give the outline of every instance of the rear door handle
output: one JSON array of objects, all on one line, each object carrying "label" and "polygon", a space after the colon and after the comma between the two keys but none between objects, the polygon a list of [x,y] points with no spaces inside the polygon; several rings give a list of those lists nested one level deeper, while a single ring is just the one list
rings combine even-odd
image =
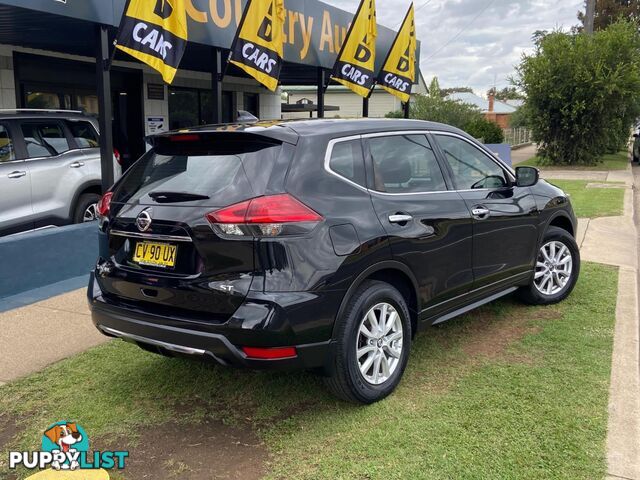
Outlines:
[{"label": "rear door handle", "polygon": [[490,215],[490,210],[487,208],[483,206],[475,206],[471,211],[472,215],[475,219],[482,220],[487,219]]},{"label": "rear door handle", "polygon": [[389,215],[388,219],[390,223],[395,223],[399,224],[402,223],[406,223],[412,220],[414,218],[410,215],[406,214],[396,214],[392,215]]},{"label": "rear door handle", "polygon": [[26,176],[26,171],[15,171],[8,174],[7,177],[13,179],[20,178]]},{"label": "rear door handle", "polygon": [[71,168],[78,168],[84,166],[84,162],[75,161],[68,166]]}]

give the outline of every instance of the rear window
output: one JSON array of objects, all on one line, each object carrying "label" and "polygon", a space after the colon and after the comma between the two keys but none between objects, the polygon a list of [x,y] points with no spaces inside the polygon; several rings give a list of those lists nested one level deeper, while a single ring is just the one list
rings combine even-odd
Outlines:
[{"label": "rear window", "polygon": [[129,170],[114,193],[113,202],[151,204],[156,204],[153,198],[153,192],[174,192],[205,196],[210,198],[199,200],[202,205],[222,206],[227,205],[263,194],[272,170],[281,151],[281,145],[267,142],[226,142],[222,145],[209,144],[205,145],[192,142],[182,144],[165,146],[147,153]]}]

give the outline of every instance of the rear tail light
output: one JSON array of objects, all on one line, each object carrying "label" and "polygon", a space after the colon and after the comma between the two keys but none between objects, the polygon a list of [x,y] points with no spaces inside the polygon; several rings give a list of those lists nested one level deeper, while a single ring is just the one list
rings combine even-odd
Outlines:
[{"label": "rear tail light", "polygon": [[97,205],[97,212],[100,217],[105,217],[109,215],[110,209],[110,205],[113,194],[113,192],[109,191],[102,196]]},{"label": "rear tail light", "polygon": [[295,347],[274,347],[270,348],[250,347],[242,347],[243,351],[248,358],[254,359],[273,360],[278,359],[293,358],[297,356],[297,352]]},{"label": "rear tail light", "polygon": [[120,153],[118,149],[114,148],[113,153],[114,153],[114,157],[116,161],[119,165],[122,165],[122,158]]},{"label": "rear tail light", "polygon": [[289,194],[279,194],[254,198],[209,213],[205,216],[218,232],[227,235],[244,236],[258,236],[273,237],[277,236],[303,234],[313,229],[324,218]]}]

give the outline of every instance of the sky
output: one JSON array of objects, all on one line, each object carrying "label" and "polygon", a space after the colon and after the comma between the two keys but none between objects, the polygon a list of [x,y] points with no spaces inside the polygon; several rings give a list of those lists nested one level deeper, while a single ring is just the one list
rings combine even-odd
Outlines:
[{"label": "sky", "polygon": [[[578,23],[577,12],[584,6],[581,0],[414,0],[416,11],[416,29],[418,39],[421,43],[421,71],[427,83],[436,75],[442,88],[468,86],[483,95],[495,84],[499,89],[509,85],[508,77],[514,73],[514,66],[518,64],[523,53],[529,53],[533,50],[532,33],[537,30],[567,29]],[[411,0],[376,0],[378,24],[397,29]],[[323,0],[327,3],[354,13],[360,0]]]}]

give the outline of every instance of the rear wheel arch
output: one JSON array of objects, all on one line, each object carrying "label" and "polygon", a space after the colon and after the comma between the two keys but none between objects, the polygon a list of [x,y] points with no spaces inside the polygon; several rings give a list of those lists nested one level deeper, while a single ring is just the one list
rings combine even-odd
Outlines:
[{"label": "rear wheel arch", "polygon": [[75,193],[69,209],[69,218],[72,222],[79,201],[82,195],[89,194],[93,194],[102,195],[102,188],[100,182],[89,182],[82,185]]},{"label": "rear wheel arch", "polygon": [[411,270],[404,264],[393,260],[389,260],[372,265],[363,271],[352,283],[343,298],[336,316],[336,321],[334,324],[332,338],[335,338],[337,324],[337,320],[342,316],[349,301],[361,284],[367,280],[378,280],[389,284],[396,288],[402,295],[407,304],[411,318],[411,323],[413,336],[417,330],[418,316],[420,309],[418,291],[418,284]]}]

